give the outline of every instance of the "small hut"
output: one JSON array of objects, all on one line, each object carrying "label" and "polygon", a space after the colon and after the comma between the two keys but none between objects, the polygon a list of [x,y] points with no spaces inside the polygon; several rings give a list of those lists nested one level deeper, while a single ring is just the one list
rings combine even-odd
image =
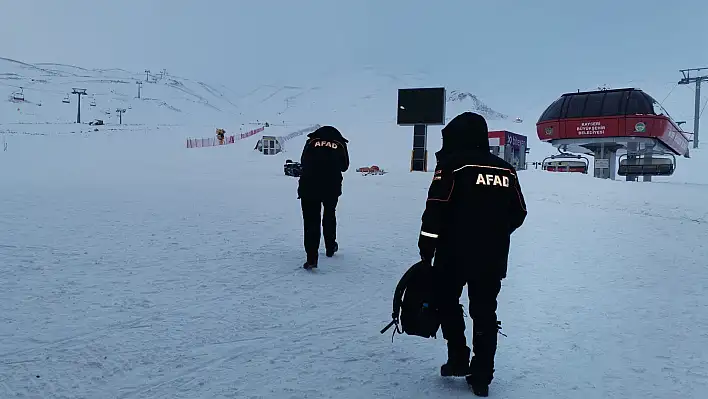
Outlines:
[{"label": "small hut", "polygon": [[283,147],[281,142],[278,137],[272,136],[264,136],[260,139],[259,139],[254,149],[266,155],[274,155],[279,153],[283,151]]}]

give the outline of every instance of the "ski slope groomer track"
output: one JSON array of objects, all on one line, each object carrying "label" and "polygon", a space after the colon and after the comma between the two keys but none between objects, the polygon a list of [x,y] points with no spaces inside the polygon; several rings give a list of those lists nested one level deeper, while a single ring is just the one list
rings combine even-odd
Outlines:
[{"label": "ski slope groomer track", "polygon": [[[431,174],[394,171],[374,179],[347,172],[338,212],[340,252],[323,260],[315,273],[303,272],[302,226],[295,179],[282,175],[282,157],[260,155],[249,146],[234,145],[205,151],[184,149],[183,131],[165,129],[100,135],[15,136],[8,152],[0,153],[0,276],[0,398],[469,398],[464,379],[442,380],[438,369],[447,356],[444,341],[401,336],[393,343],[378,331],[389,320],[394,287],[402,272],[418,259],[417,236]],[[492,398],[703,398],[708,389],[707,247],[708,233],[708,186],[700,184],[630,183],[531,171],[519,173],[529,208],[528,222],[514,235],[508,276],[499,299],[499,315],[508,337],[500,337]],[[358,148],[380,145],[380,136],[340,126]],[[392,165],[407,165],[409,140],[403,138],[400,153],[385,160]]]}]

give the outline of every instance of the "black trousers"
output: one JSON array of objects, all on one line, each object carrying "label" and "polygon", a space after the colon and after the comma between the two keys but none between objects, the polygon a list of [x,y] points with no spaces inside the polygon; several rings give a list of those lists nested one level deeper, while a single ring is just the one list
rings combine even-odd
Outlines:
[{"label": "black trousers", "polygon": [[491,379],[494,371],[494,359],[497,347],[497,336],[498,332],[497,317],[497,297],[501,288],[501,279],[494,275],[485,275],[467,276],[460,272],[453,270],[447,270],[443,267],[439,276],[439,286],[438,298],[442,333],[447,342],[449,356],[462,356],[466,358],[469,350],[465,334],[465,324],[463,310],[459,300],[465,284],[468,286],[469,312],[473,322],[473,335],[472,348],[474,355],[472,362],[472,371],[482,377]]},{"label": "black trousers", "polygon": [[[338,201],[338,197],[330,197],[332,198],[319,199],[301,198],[301,204],[304,228],[304,246],[308,262],[313,262],[317,261],[320,242],[320,236],[324,235],[325,248],[331,248],[335,245],[336,239],[336,208]],[[321,224],[322,230],[319,229]]]}]

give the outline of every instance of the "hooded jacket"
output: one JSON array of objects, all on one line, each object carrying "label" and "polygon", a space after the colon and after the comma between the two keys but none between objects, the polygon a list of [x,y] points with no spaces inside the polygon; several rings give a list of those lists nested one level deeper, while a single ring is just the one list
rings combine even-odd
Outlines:
[{"label": "hooded jacket", "polygon": [[442,130],[443,144],[441,150],[436,153],[437,163],[432,183],[429,188],[418,244],[422,260],[435,261],[436,266],[456,268],[467,274],[491,274],[501,278],[506,277],[510,235],[523,224],[527,213],[526,206],[516,171],[509,163],[490,153],[487,124],[483,116],[470,112],[465,112],[455,117]]},{"label": "hooded jacket", "polygon": [[301,174],[298,187],[298,198],[313,199],[324,199],[338,197],[342,194],[342,173],[347,171],[349,167],[349,157],[347,145],[348,142],[337,129],[331,126],[323,126],[309,134],[301,156]]}]

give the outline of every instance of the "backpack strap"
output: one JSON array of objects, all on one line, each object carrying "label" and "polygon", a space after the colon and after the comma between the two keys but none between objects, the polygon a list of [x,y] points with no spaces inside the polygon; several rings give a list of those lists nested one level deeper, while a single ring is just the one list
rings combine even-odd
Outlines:
[{"label": "backpack strap", "polygon": [[404,332],[400,330],[399,325],[398,319],[397,318],[393,320],[379,332],[383,334],[395,324],[395,328],[392,335],[392,343],[394,340],[394,336],[395,338],[396,333],[401,334]]}]

